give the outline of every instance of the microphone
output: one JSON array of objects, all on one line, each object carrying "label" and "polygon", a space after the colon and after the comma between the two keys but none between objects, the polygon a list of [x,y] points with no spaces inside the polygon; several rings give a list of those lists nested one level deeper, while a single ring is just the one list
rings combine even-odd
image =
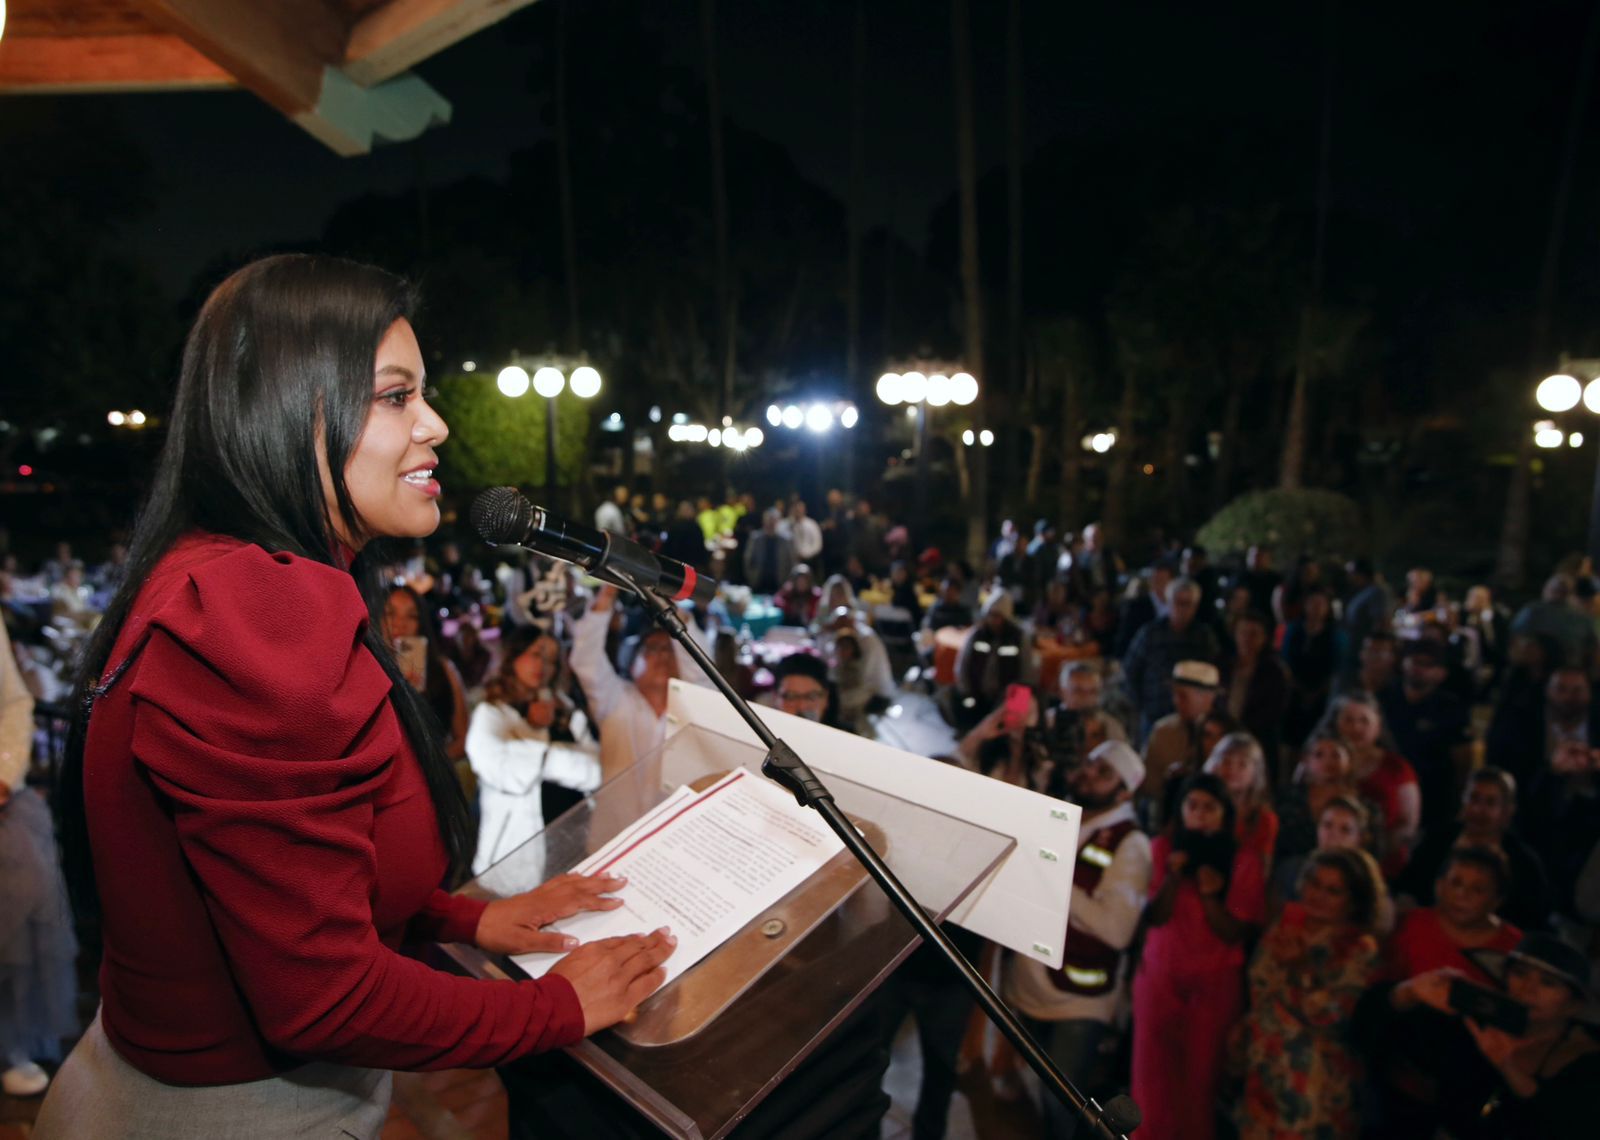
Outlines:
[{"label": "microphone", "polygon": [[562,519],[533,504],[513,487],[496,487],[478,494],[471,508],[472,521],[479,534],[491,544],[520,546],[551,558],[575,564],[600,578],[612,574],[671,601],[691,600],[700,605],[709,605],[719,586],[714,578],[698,574],[692,566],[655,554],[624,536]]}]

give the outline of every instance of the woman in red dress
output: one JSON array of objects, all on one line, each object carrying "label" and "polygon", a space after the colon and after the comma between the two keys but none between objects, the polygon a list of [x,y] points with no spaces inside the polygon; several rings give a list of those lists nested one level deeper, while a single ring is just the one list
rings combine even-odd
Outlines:
[{"label": "woman in red dress", "polygon": [[449,430],[427,403],[409,286],[384,271],[322,256],[267,257],[233,274],[206,301],[186,344],[165,446],[132,543],[129,573],[87,651],[79,718],[62,772],[63,841],[75,897],[99,910],[104,937],[101,1012],[63,1067],[34,1129],[39,1138],[378,1135],[387,1111],[390,1071],[497,1065],[538,1049],[558,1048],[623,1018],[658,985],[673,941],[665,931],[578,947],[539,982],[479,981],[446,975],[398,952],[405,941],[457,941],[508,954],[572,944],[541,926],[581,909],[612,908],[617,880],[564,876],[525,894],[485,904],[445,893],[473,853],[465,802],[449,761],[370,612],[376,584],[363,550],[371,539],[424,537],[438,526],[437,451]]},{"label": "woman in red dress", "polygon": [[1390,881],[1405,867],[1421,820],[1421,793],[1416,773],[1406,759],[1383,744],[1384,727],[1379,703],[1368,693],[1350,692],[1334,698],[1318,732],[1333,732],[1349,748],[1352,758],[1352,770],[1361,796],[1376,803],[1381,809],[1386,831],[1379,845],[1382,855],[1381,867]]}]

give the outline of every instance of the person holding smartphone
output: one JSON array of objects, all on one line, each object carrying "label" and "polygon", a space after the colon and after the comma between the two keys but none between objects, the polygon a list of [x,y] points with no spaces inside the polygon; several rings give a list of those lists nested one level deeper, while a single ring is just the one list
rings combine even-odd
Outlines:
[{"label": "person holding smartphone", "polygon": [[1581,952],[1549,934],[1529,934],[1506,958],[1498,974],[1507,998],[1525,1011],[1523,1028],[1516,1032],[1468,1018],[1465,1025],[1478,1051],[1494,1070],[1493,1089],[1479,1111],[1473,1140],[1519,1140],[1524,1137],[1539,1137],[1543,1140],[1573,1140],[1594,1135],[1593,1091],[1600,1086],[1600,1045],[1591,1026],[1579,1020],[1591,996],[1590,964]]},{"label": "person holding smartphone", "polygon": [[1227,788],[1217,776],[1199,772],[1183,783],[1175,825],[1153,841],[1147,936],[1134,980],[1132,1094],[1144,1114],[1139,1140],[1209,1140],[1217,1131],[1212,1107],[1222,1082],[1226,1039],[1243,1011],[1245,949],[1265,921],[1265,879],[1260,857],[1235,842],[1236,810]]}]

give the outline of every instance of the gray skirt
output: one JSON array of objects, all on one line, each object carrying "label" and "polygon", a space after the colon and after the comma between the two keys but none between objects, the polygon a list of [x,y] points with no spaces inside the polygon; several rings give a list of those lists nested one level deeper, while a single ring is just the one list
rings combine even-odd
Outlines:
[{"label": "gray skirt", "polygon": [[210,1140],[234,1134],[257,1140],[309,1137],[327,1140],[376,1140],[387,1118],[392,1090],[391,1072],[316,1062],[277,1077],[241,1084],[196,1087],[168,1085],[144,1074],[125,1061],[106,1038],[98,1015],[62,1066],[40,1110],[32,1135],[39,1140]]}]

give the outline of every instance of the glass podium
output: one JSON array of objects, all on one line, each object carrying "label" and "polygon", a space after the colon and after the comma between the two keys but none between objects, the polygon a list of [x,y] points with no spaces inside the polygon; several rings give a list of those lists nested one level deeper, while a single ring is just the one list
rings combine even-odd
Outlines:
[{"label": "glass podium", "polygon": [[[721,1140],[827,1039],[918,943],[912,928],[847,852],[843,852],[699,963],[641,1004],[636,1022],[597,1034],[568,1050],[569,1056],[615,1097],[667,1135],[690,1140]],[[507,897],[571,869],[681,785],[705,782],[741,765],[758,773],[765,753],[754,743],[686,724],[658,750],[609,782],[461,890],[487,899]],[[1015,846],[1014,838],[855,783],[832,777],[826,780],[835,800],[933,919],[943,919]],[[458,944],[442,948],[460,969],[474,976],[519,979],[527,977],[512,960]],[[839,748],[849,748],[854,737],[839,733]]]}]

